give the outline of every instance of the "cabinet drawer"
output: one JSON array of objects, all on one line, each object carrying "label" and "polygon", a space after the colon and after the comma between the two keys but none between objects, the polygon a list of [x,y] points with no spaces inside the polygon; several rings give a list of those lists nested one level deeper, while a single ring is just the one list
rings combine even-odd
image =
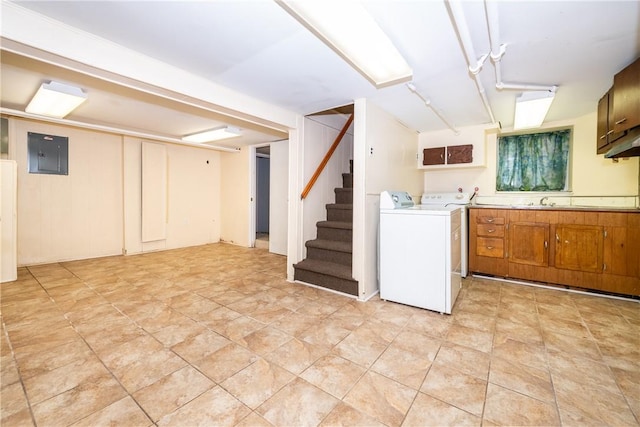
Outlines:
[{"label": "cabinet drawer", "polygon": [[476,231],[478,236],[495,237],[504,237],[504,226],[500,225],[488,224],[478,224]]},{"label": "cabinet drawer", "polygon": [[484,216],[477,216],[477,223],[480,224],[489,224],[504,225],[505,223],[505,219],[504,217]]},{"label": "cabinet drawer", "polygon": [[500,238],[477,237],[476,252],[477,256],[482,256],[500,258],[504,258],[504,240]]}]

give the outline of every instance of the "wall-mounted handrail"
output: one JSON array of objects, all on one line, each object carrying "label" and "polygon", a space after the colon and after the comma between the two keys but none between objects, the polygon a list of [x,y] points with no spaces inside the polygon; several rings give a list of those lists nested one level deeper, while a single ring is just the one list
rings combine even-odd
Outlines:
[{"label": "wall-mounted handrail", "polygon": [[301,195],[301,200],[305,199],[330,159],[350,126],[354,118],[354,114],[351,114],[347,121],[338,135],[332,145],[327,152],[311,178],[305,187]]}]

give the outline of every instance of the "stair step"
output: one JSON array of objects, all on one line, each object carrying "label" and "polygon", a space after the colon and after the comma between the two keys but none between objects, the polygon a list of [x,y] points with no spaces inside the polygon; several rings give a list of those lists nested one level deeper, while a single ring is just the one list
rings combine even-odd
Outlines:
[{"label": "stair step", "polygon": [[352,188],[353,186],[353,175],[350,173],[344,173],[342,174],[343,188]]},{"label": "stair step", "polygon": [[353,189],[351,188],[335,188],[334,190],[335,196],[335,200],[337,204],[351,204],[353,201]]},{"label": "stair step", "polygon": [[326,240],[331,240],[345,242],[352,242],[352,222],[336,221],[321,221],[317,223],[317,239]]},{"label": "stair step", "polygon": [[351,242],[343,242],[337,241],[316,239],[311,241],[306,241],[307,253],[307,259],[326,261],[332,262],[350,267],[352,266],[352,246]]},{"label": "stair step", "polygon": [[329,221],[352,222],[353,216],[353,204],[326,204],[327,216],[327,220]]},{"label": "stair step", "polygon": [[352,252],[352,242],[345,242],[329,240],[316,239],[305,242],[305,246],[308,248],[313,248],[329,250],[351,254]]},{"label": "stair step", "polygon": [[353,279],[351,275],[351,267],[326,261],[311,259],[306,259],[294,265],[295,272],[294,279],[300,281],[313,284],[319,286],[352,295],[357,295],[358,291],[358,282]]}]

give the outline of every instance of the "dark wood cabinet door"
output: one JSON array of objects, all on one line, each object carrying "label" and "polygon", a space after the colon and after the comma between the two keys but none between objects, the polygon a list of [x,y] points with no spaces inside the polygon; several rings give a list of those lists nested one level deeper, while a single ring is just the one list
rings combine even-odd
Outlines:
[{"label": "dark wood cabinet door", "polygon": [[465,145],[447,146],[447,164],[456,164],[473,163],[473,145],[469,144]]},{"label": "dark wood cabinet door", "polygon": [[624,69],[614,76],[613,99],[613,123],[609,122],[615,132],[621,132],[640,125],[640,57],[636,61]]},{"label": "dark wood cabinet door", "polygon": [[608,129],[609,107],[609,92],[600,99],[598,103],[597,116],[597,154],[605,153],[608,149],[608,134],[607,136]]},{"label": "dark wood cabinet door", "polygon": [[423,150],[423,165],[436,165],[445,164],[445,147],[437,147],[435,148],[427,148]]}]

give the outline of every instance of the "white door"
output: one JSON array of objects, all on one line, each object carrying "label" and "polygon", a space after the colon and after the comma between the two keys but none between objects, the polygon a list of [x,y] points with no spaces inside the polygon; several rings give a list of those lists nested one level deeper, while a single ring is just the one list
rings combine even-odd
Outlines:
[{"label": "white door", "polygon": [[269,252],[287,256],[288,224],[288,154],[289,144],[288,140],[271,143],[270,148],[270,200],[269,207],[270,211],[269,218]]},{"label": "white door", "polygon": [[0,160],[1,169],[0,184],[1,192],[0,233],[0,239],[1,243],[0,250],[1,257],[0,274],[0,282],[13,281],[17,279],[17,225],[16,221],[17,217],[16,211],[17,205],[17,169],[16,162],[11,160]]}]

